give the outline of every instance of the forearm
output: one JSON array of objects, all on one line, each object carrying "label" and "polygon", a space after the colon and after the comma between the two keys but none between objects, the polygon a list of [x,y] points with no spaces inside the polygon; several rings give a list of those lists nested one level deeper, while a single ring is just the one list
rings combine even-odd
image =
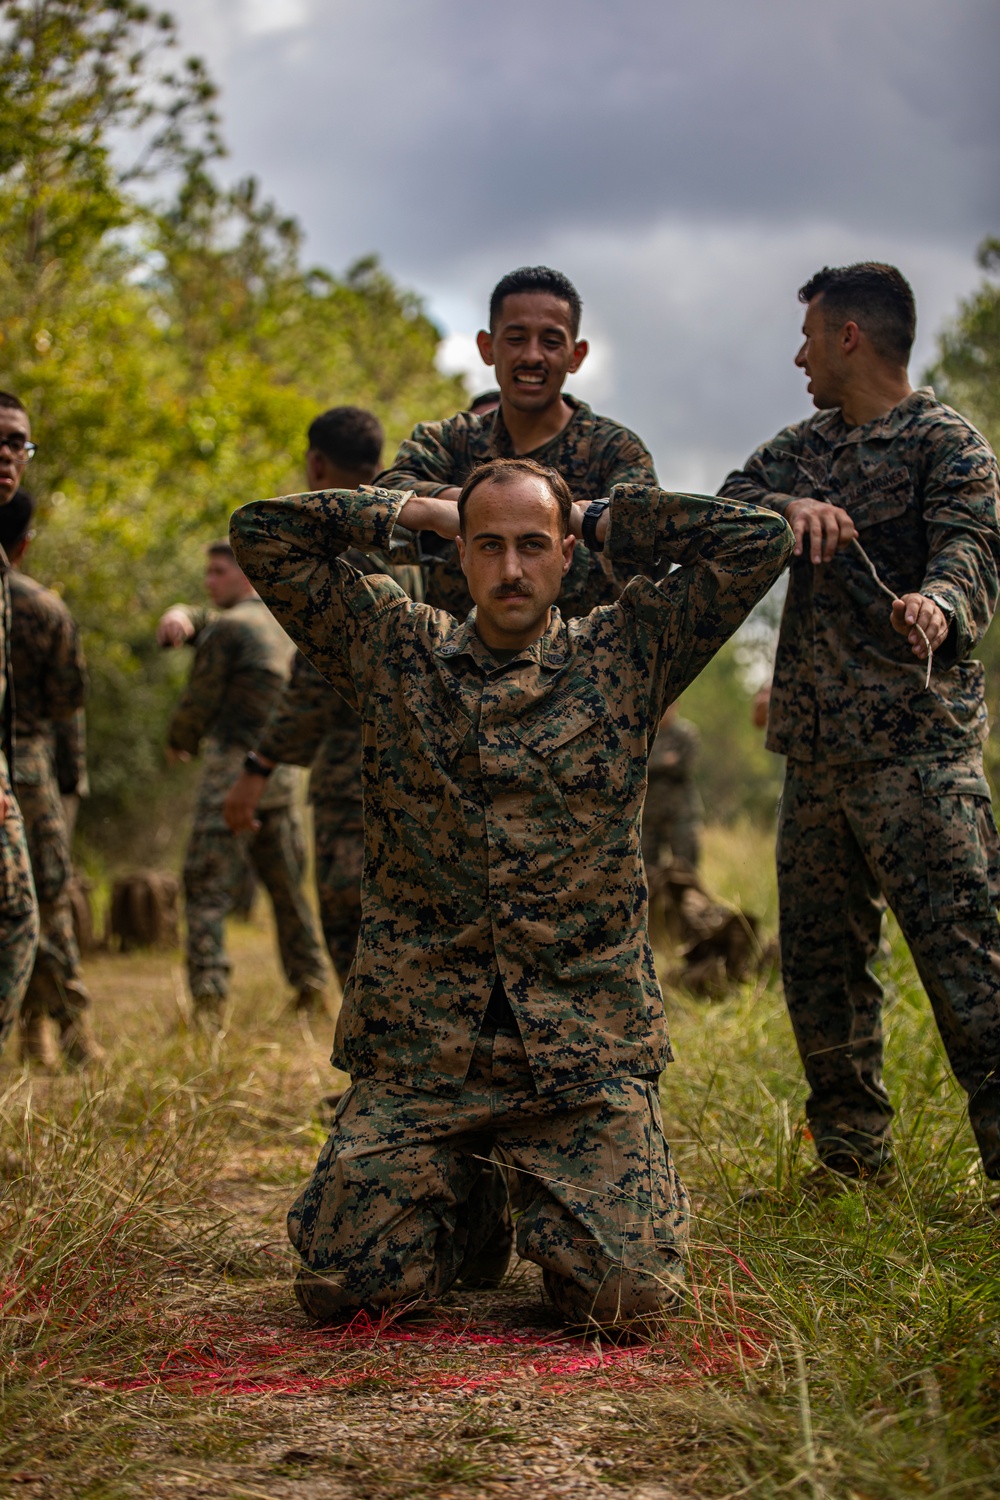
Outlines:
[{"label": "forearm", "polygon": [[746,469],[730,473],[718,493],[719,497],[759,507],[783,515],[788,505],[799,497],[771,488],[764,474]]},{"label": "forearm", "polygon": [[967,536],[944,548],[929,562],[920,586],[920,592],[943,605],[951,627],[945,649],[956,660],[963,660],[973,650],[987,630],[996,611],[1000,589],[997,560],[987,543],[980,544],[971,536]]},{"label": "forearm", "polygon": [[391,554],[394,527],[408,496],[376,489],[354,491],[326,491],[257,502],[242,507],[231,518],[230,535],[236,558],[281,626],[326,679],[352,706],[357,706],[371,666],[376,637],[388,627],[387,614],[408,604],[408,596],[387,574],[363,575],[338,556],[348,547]]},{"label": "forearm", "polygon": [[799,466],[803,443],[801,425],[785,429],[755,451],[741,470],[730,473],[719,491],[719,497],[761,507],[783,515],[789,503],[797,497]]},{"label": "forearm", "polygon": [[610,507],[602,520],[605,526],[605,550],[613,563],[636,567],[649,576],[669,562],[681,567],[701,564],[712,569],[721,578],[743,578],[759,564],[765,573],[771,569],[775,555],[784,559],[791,542],[791,531],[766,508],[743,502],[698,495],[674,494],[663,490],[626,486],[613,491]]},{"label": "forearm", "polygon": [[[666,703],[672,702],[697,675],[777,579],[791,552],[793,533],[781,517],[764,508],[706,497],[627,489],[613,495],[608,545],[612,558],[622,558],[646,578],[633,578],[620,601],[631,617],[638,649],[653,660],[650,706],[652,721],[657,722]],[[678,565],[657,585],[647,580],[668,562]]]}]

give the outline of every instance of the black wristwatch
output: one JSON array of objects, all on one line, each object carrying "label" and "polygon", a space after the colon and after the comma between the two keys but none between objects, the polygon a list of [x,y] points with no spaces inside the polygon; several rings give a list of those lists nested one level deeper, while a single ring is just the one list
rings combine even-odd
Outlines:
[{"label": "black wristwatch", "polygon": [[596,534],[596,527],[600,518],[609,507],[610,501],[606,499],[592,500],[584,512],[581,526],[583,542],[592,553],[601,553],[604,549],[603,541],[598,540]]},{"label": "black wristwatch", "polygon": [[246,755],[244,761],[244,769],[250,773],[265,778],[271,776],[274,766],[265,766],[255,751],[251,750]]}]

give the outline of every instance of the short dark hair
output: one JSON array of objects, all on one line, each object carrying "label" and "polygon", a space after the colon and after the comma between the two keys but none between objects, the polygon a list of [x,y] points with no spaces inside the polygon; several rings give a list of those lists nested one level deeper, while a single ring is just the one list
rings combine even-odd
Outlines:
[{"label": "short dark hair", "polygon": [[34,498],[24,489],[19,488],[6,505],[0,505],[0,545],[8,552],[19,545],[25,538],[30,530],[35,508]]},{"label": "short dark hair", "polygon": [[220,539],[209,544],[206,549],[209,556],[224,556],[234,562],[236,561],[235,554],[231,545],[227,540]]},{"label": "short dark hair", "polygon": [[471,400],[467,409],[474,414],[482,407],[488,406],[492,408],[499,404],[501,399],[501,392],[497,389],[477,393]]},{"label": "short dark hair", "polygon": [[565,275],[546,266],[520,267],[503,276],[494,289],[490,299],[489,322],[491,331],[495,327],[502,310],[503,301],[510,295],[538,292],[547,293],[567,303],[570,311],[570,323],[573,340],[578,336],[582,310],[582,301],[576,289]]},{"label": "short dark hair", "polygon": [[798,292],[799,301],[808,304],[815,297],[822,296],[822,310],[827,321],[853,321],[867,334],[876,353],[882,358],[904,365],[908,362],[916,331],[916,308],[912,288],[897,268],[886,263],[856,263],[842,268],[825,267],[811,278]]},{"label": "short dark hair", "polygon": [[542,479],[558,504],[564,536],[569,534],[572,499],[571,491],[565,480],[557,471],[529,458],[496,458],[480,465],[471,472],[465,481],[457,503],[461,534],[465,535],[465,513],[468,499],[472,492],[485,481],[501,485],[511,482],[520,474]]},{"label": "short dark hair", "polygon": [[373,466],[380,467],[384,442],[384,431],[377,417],[369,411],[353,406],[340,406],[325,411],[310,424],[308,431],[308,445],[324,454],[331,462],[346,470],[353,471]]},{"label": "short dark hair", "polygon": [[10,392],[0,391],[0,408],[19,410],[27,414],[27,409],[19,398]]}]

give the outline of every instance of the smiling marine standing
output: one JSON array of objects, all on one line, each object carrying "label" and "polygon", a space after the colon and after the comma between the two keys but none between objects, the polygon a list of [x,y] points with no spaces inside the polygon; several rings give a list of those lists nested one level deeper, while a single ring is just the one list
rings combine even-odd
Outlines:
[{"label": "smiling marine standing", "polygon": [[[682,1283],[688,1203],[663,1136],[657,1082],[670,1054],[663,1004],[647,936],[639,831],[648,750],[665,705],[692,680],[782,570],[792,540],[782,518],[756,508],[634,485],[619,485],[593,528],[593,542],[632,577],[618,601],[568,623],[554,606],[584,521],[562,477],[528,460],[501,458],[472,472],[455,502],[380,490],[315,493],[246,505],[230,523],[234,551],[268,605],[312,662],[363,716],[366,843],[361,937],[338,1024],[334,1061],[354,1077],[310,1181],[289,1214],[289,1234],[305,1262],[295,1285],[300,1303],[317,1320],[436,1300],[457,1280],[498,1282],[510,1254],[510,1223],[503,1176],[485,1162],[495,1148],[518,1177],[517,1253],[541,1266],[549,1298],[572,1325],[629,1325],[673,1308]],[[411,599],[386,575],[363,575],[337,556],[349,547],[390,552],[398,526],[454,540],[477,609],[464,621]],[[631,574],[678,563],[661,585]]]},{"label": "smiling marine standing", "polygon": [[780,432],[724,483],[722,495],[775,509],[789,521],[796,539],[768,715],[768,748],[788,756],[778,833],[781,962],[786,1000],[810,1089],[806,1112],[820,1161],[819,1180],[892,1176],[892,1110],[882,1076],[882,988],[871,969],[888,900],[913,955],[956,1077],[969,1096],[968,1111],[988,1178],[1000,1179],[1000,947],[996,913],[1000,892],[1000,852],[981,755],[987,725],[982,664],[970,658],[997,608],[1000,547],[996,459],[982,435],[926,388],[913,391],[906,373],[916,320],[913,293],[898,269],[866,263],[817,273],[798,293],[806,308],[798,364],[819,414]]},{"label": "smiling marine standing", "polygon": [[[455,501],[472,470],[494,457],[529,457],[557,471],[566,481],[575,502],[587,503],[607,497],[616,484],[657,484],[652,458],[639,436],[610,418],[595,414],[585,402],[563,393],[564,382],[581,368],[590,348],[580,336],[582,305],[578,291],[564,274],[544,266],[519,268],[502,277],[491,294],[488,328],[477,333],[477,345],[483,361],[494,368],[500,395],[498,408],[483,402],[444,421],[419,423],[377,482],[381,487]],[[424,566],[424,599],[462,618],[473,605],[456,547],[424,530],[416,555]],[[576,548],[558,600],[563,618],[586,614],[594,605],[613,602],[621,588],[597,552],[582,544]]]}]

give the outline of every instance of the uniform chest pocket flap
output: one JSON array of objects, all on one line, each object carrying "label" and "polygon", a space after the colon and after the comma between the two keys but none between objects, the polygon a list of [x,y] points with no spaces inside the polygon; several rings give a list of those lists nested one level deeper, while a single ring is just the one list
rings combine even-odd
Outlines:
[{"label": "uniform chest pocket flap", "polygon": [[992,809],[989,786],[983,776],[970,768],[940,766],[921,768],[922,826],[929,915],[934,922],[988,916],[1000,902],[1000,845]]},{"label": "uniform chest pocket flap", "polygon": [[896,519],[906,511],[913,499],[913,492],[907,473],[901,470],[891,483],[872,492],[866,492],[864,488],[845,497],[845,506],[858,529],[863,530]]},{"label": "uniform chest pocket flap", "polygon": [[565,707],[549,704],[544,715],[534,715],[513,727],[523,746],[541,762],[544,774],[564,800],[569,812],[581,823],[590,824],[623,812],[633,782],[631,758],[616,726],[602,705],[587,700],[569,701]]}]

